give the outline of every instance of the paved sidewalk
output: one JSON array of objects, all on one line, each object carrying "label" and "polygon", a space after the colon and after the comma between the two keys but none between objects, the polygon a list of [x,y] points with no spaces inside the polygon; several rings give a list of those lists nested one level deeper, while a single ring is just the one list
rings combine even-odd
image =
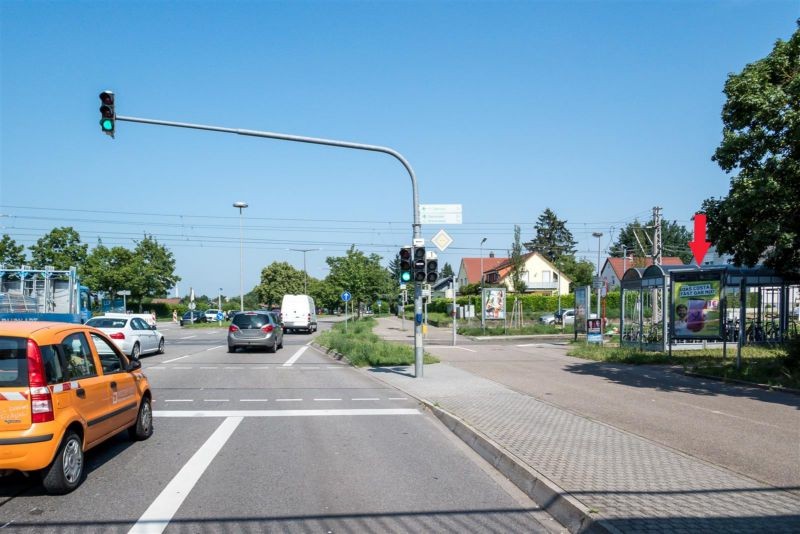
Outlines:
[{"label": "paved sidewalk", "polygon": [[[452,429],[573,531],[588,530],[619,532],[800,532],[800,498],[650,441],[513,391],[497,383],[445,364],[425,365],[423,379],[413,379],[414,368],[372,369],[374,376],[423,401]],[[400,320],[393,318],[381,318],[374,332],[385,339],[408,341],[413,334],[408,320],[406,332],[399,330]],[[453,334],[445,329],[431,328],[428,339],[441,343]]]}]

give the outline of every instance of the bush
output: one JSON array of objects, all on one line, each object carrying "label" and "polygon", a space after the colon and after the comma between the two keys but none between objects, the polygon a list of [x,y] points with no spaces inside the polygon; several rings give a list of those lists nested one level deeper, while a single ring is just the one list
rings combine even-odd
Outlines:
[{"label": "bush", "polygon": [[[337,323],[332,329],[322,333],[315,341],[320,345],[344,355],[352,365],[359,367],[368,366],[403,366],[415,364],[415,356],[412,346],[388,342],[381,339],[371,331],[377,323],[373,318],[369,317],[353,321],[348,321],[346,327],[344,322]],[[424,363],[438,363],[437,359],[425,353]]]}]

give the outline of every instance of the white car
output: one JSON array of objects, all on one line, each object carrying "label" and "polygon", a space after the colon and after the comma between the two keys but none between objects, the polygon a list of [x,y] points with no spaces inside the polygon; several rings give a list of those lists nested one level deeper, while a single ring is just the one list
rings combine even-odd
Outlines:
[{"label": "white car", "polygon": [[215,309],[208,309],[203,312],[208,322],[213,322],[218,320],[217,317],[219,310]]},{"label": "white car", "polygon": [[87,321],[86,325],[102,330],[112,339],[123,352],[137,361],[142,354],[164,353],[165,340],[163,334],[157,330],[155,326],[150,326],[141,317],[115,315],[117,316],[102,316],[93,318]]}]

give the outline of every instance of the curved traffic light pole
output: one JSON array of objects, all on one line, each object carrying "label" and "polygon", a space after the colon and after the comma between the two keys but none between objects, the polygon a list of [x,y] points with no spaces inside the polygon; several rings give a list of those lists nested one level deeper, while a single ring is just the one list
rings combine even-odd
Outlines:
[{"label": "curved traffic light pole", "polygon": [[[409,175],[412,183],[413,215],[413,240],[422,239],[419,212],[419,203],[417,182],[415,174],[409,163],[399,152],[387,147],[327,139],[252,130],[231,128],[131,117],[116,115],[114,120],[157,125],[213,131],[233,134],[331,146],[384,153],[392,156],[402,163]],[[414,300],[415,317],[414,330],[415,378],[423,378],[423,357],[424,353],[422,331],[422,284],[415,281]]]}]

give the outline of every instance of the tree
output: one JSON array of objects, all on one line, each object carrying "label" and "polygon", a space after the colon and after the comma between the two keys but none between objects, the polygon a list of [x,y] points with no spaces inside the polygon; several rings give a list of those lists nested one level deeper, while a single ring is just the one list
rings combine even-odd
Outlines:
[{"label": "tree", "polygon": [[[652,256],[652,245],[654,221],[652,218],[645,226],[638,219],[622,228],[610,252],[611,257],[623,257],[623,249],[626,255],[644,259]],[[662,220],[661,231],[662,248],[665,256],[679,256],[684,263],[690,262],[693,257],[687,243],[692,240],[692,234],[683,226],[674,221],[670,222]],[[638,266],[646,265],[643,261]]]},{"label": "tree", "polygon": [[78,267],[79,273],[87,257],[88,245],[80,243],[80,234],[71,227],[59,227],[42,237],[33,245],[29,247],[31,254],[31,260],[34,268],[43,269],[47,266],[51,266],[56,270],[69,270],[71,266]]},{"label": "tree", "polygon": [[280,305],[282,299],[285,294],[303,294],[305,277],[304,272],[296,269],[287,262],[275,262],[262,269],[260,283],[255,289],[261,303],[269,305]]},{"label": "tree", "polygon": [[455,276],[455,274],[452,267],[449,263],[445,262],[445,263],[441,270],[441,276],[444,278]]},{"label": "tree", "polygon": [[510,254],[511,270],[510,274],[511,278],[512,290],[518,293],[523,293],[528,285],[522,279],[522,273],[524,269],[524,260],[522,252],[521,235],[521,230],[519,226],[515,224],[514,229],[514,240]]},{"label": "tree", "polygon": [[570,291],[574,291],[575,287],[590,285],[593,277],[596,273],[595,265],[591,261],[585,260],[577,260],[573,255],[567,256],[565,255],[555,262],[559,271],[572,280]]},{"label": "tree", "polygon": [[800,143],[800,19],[798,28],[788,41],[777,40],[771,52],[764,58],[745,66],[741,73],[728,75],[724,90],[727,99],[722,110],[723,138],[712,159],[728,174],[738,171],[731,179],[727,197],[705,199],[703,209],[707,215],[708,236],[719,252],[733,254],[735,264],[753,266],[763,258],[764,264],[781,273],[800,273]]},{"label": "tree", "polygon": [[82,270],[82,283],[94,291],[107,291],[113,296],[119,290],[129,289],[134,261],[133,252],[119,245],[110,249],[103,245],[101,240],[87,257]]},{"label": "tree", "polygon": [[175,274],[175,261],[172,252],[162,245],[152,236],[145,234],[143,239],[137,242],[133,252],[134,259],[130,289],[132,293],[132,298],[140,298],[147,297],[156,298],[165,296],[170,288],[182,279]]},{"label": "tree", "polygon": [[327,257],[326,262],[330,268],[330,273],[326,280],[340,293],[345,290],[350,291],[354,303],[357,303],[360,311],[362,303],[370,305],[376,300],[376,295],[390,294],[395,284],[389,271],[380,265],[381,257],[375,253],[368,256],[351,246],[345,257]]},{"label": "tree", "polygon": [[537,252],[552,262],[565,255],[574,255],[576,242],[571,233],[566,227],[566,221],[559,220],[554,212],[548,208],[540,215],[534,227],[536,232],[535,238],[531,241],[523,244],[528,251]]},{"label": "tree", "polygon": [[18,268],[25,264],[26,258],[24,252],[24,245],[17,245],[16,241],[7,234],[3,234],[2,240],[0,240],[0,264],[4,264],[8,268]]}]

